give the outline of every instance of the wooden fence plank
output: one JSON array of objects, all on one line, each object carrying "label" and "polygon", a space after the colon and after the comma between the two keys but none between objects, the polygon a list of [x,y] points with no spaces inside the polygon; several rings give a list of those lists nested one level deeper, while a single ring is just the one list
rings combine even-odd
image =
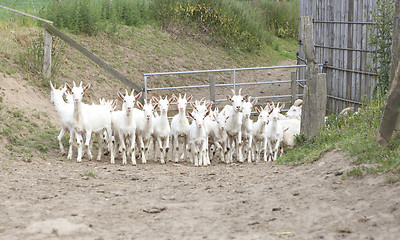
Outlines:
[{"label": "wooden fence plank", "polygon": [[137,92],[139,92],[143,91],[143,87],[140,86],[130,81],[117,71],[94,54],[89,51],[85,48],[70,38],[53,26],[47,23],[42,23],[43,27],[52,34],[57,36],[76,49],[94,62],[101,67],[118,79],[132,88]]}]

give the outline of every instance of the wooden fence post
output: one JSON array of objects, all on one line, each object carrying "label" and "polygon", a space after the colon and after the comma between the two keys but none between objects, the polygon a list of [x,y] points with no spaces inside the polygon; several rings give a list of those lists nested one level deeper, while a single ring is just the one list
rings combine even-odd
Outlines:
[{"label": "wooden fence post", "polygon": [[43,74],[44,78],[49,78],[51,75],[51,58],[52,40],[52,36],[45,28],[44,31],[44,47],[43,66]]},{"label": "wooden fence post", "polygon": [[395,14],[393,20],[392,47],[392,55],[389,80],[389,81],[391,85],[392,81],[395,77],[397,66],[399,62],[400,56],[400,5],[400,0],[396,0],[395,5]]},{"label": "wooden fence post", "polygon": [[292,106],[295,101],[297,97],[297,84],[296,79],[297,81],[296,77],[297,78],[296,72],[291,72],[291,104]]},{"label": "wooden fence post", "polygon": [[304,50],[307,63],[307,81],[304,92],[301,122],[301,132],[307,136],[307,141],[318,135],[317,134],[324,127],[324,119],[326,111],[327,92],[326,83],[326,73],[318,73],[318,66],[316,59],[314,48],[313,25],[313,21],[311,16],[301,17],[302,29],[302,39],[304,46]]},{"label": "wooden fence post", "polygon": [[376,144],[379,146],[387,147],[391,139],[393,132],[398,126],[400,107],[399,103],[400,101],[400,64],[399,62],[396,72],[395,76],[393,80],[390,88],[386,105],[384,111],[380,127],[377,134],[376,140]]},{"label": "wooden fence post", "polygon": [[215,79],[214,75],[210,74],[209,77],[210,93],[210,99],[213,103],[213,108],[214,110],[215,102]]}]

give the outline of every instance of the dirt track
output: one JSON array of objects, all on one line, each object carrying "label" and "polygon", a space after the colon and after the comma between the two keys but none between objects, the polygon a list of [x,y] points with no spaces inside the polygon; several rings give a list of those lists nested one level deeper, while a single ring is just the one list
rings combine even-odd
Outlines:
[{"label": "dirt track", "polygon": [[[320,160],[313,164],[297,167],[274,163],[215,165],[205,168],[197,168],[187,163],[162,165],[152,162],[147,165],[129,166],[111,165],[107,162],[88,162],[85,158],[83,164],[64,160],[55,153],[46,160],[35,160],[31,163],[16,161],[1,161],[0,190],[0,239],[397,239],[400,234],[400,206],[399,201],[400,183],[392,184],[386,183],[386,176],[368,176],[362,179],[343,179],[342,174],[349,166],[345,153],[334,151],[327,154]],[[93,172],[95,177],[84,175]]]}]

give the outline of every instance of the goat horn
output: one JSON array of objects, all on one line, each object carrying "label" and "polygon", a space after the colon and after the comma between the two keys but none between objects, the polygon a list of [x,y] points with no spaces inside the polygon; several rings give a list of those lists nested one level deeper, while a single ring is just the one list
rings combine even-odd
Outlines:
[{"label": "goat horn", "polygon": [[132,95],[134,95],[134,91],[136,90],[132,89],[131,94]]},{"label": "goat horn", "polygon": [[54,90],[54,87],[51,81],[50,80],[50,85],[52,90]]},{"label": "goat horn", "polygon": [[234,90],[232,88],[231,90],[234,96],[235,95],[236,95]]},{"label": "goat horn", "polygon": [[73,82],[73,86],[76,87],[76,84],[74,80]]},{"label": "goat horn", "polygon": [[241,92],[242,88],[240,88],[238,94],[239,95],[241,95]]},{"label": "goat horn", "polygon": [[80,87],[82,87],[82,80],[80,83]]},{"label": "goat horn", "polygon": [[128,95],[128,93],[127,89],[125,89],[126,95]]}]

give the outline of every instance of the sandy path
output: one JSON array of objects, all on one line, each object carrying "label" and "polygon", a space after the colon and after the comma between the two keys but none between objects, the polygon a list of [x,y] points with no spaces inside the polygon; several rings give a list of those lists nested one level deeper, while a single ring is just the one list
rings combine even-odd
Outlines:
[{"label": "sandy path", "polygon": [[[1,161],[0,188],[0,239],[397,239],[400,234],[400,187],[400,183],[392,184],[386,183],[385,176],[368,176],[362,179],[343,179],[340,174],[349,167],[345,154],[337,150],[326,155],[319,161],[310,165],[295,167],[275,163],[241,164],[226,165],[218,164],[205,168],[196,168],[188,164],[173,164],[161,165],[156,163],[134,166],[111,165],[105,162],[84,162],[80,164],[68,161],[60,161],[60,157],[54,156],[48,161],[36,160],[31,163],[5,161]],[[83,176],[92,171],[96,177]]]}]

